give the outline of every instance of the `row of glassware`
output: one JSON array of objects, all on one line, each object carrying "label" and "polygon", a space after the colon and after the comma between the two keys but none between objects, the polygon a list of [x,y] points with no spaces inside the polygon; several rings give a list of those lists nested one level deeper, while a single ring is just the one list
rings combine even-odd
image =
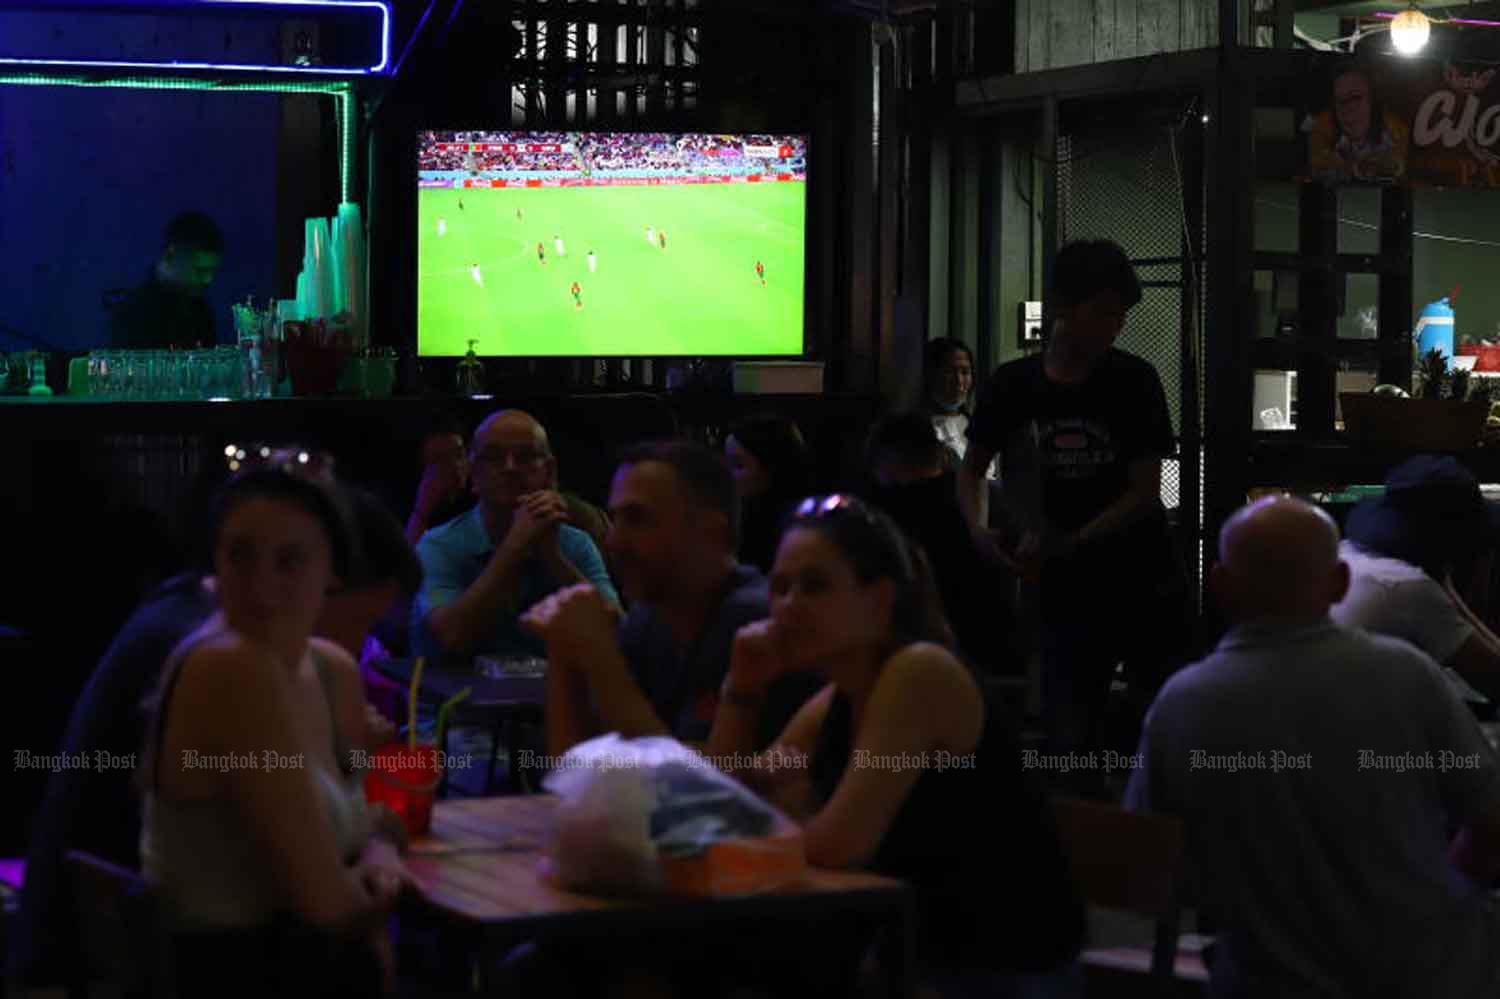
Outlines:
[{"label": "row of glassware", "polygon": [[185,400],[265,398],[272,394],[271,379],[256,358],[249,358],[236,346],[222,345],[214,348],[183,350],[120,350],[100,349],[89,352],[87,368],[89,395],[98,398],[133,400]]}]

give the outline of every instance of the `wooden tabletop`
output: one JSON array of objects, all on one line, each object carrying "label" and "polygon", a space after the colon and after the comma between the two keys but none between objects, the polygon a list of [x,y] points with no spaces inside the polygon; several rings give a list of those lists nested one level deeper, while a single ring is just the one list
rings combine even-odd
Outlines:
[{"label": "wooden tabletop", "polygon": [[414,842],[406,863],[420,884],[425,903],[456,921],[478,926],[538,929],[543,924],[580,929],[627,918],[636,929],[643,923],[745,917],[753,910],[785,910],[789,904],[805,915],[808,906],[827,905],[830,909],[896,912],[906,903],[906,887],[898,880],[865,872],[812,869],[802,884],[752,896],[706,899],[607,898],[573,893],[554,886],[541,873],[549,827],[557,800],[552,794],[442,801],[435,805],[432,834]]}]

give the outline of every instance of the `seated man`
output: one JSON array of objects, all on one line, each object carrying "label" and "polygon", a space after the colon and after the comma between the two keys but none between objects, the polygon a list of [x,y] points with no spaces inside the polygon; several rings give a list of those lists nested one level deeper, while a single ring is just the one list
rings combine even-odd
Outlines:
[{"label": "seated man", "polygon": [[1350,590],[1330,612],[1337,623],[1407,640],[1444,666],[1463,698],[1477,704],[1500,698],[1500,641],[1464,602],[1451,577],[1455,567],[1467,553],[1491,550],[1497,531],[1495,507],[1485,502],[1473,475],[1452,457],[1421,455],[1404,462],[1388,473],[1384,495],[1363,501],[1350,512],[1340,554],[1351,570]]},{"label": "seated man", "polygon": [[868,450],[869,469],[876,484],[868,498],[891,516],[904,533],[926,551],[946,610],[963,654],[989,671],[1009,665],[1012,658],[1008,645],[1014,580],[981,558],[973,545],[967,523],[957,501],[956,473],[946,459],[946,449],[932,421],[923,413],[915,411],[883,418],[872,433]]},{"label": "seated man", "polygon": [[[167,581],[129,619],[98,665],[75,706],[59,753],[90,761],[91,769],[63,769],[52,774],[27,857],[27,870],[9,956],[9,975],[22,988],[49,988],[68,984],[72,973],[76,936],[71,896],[64,882],[66,851],[77,848],[129,869],[138,868],[141,813],[131,760],[139,760],[148,715],[141,705],[156,687],[163,666],[174,648],[217,609],[213,577],[187,573]],[[336,643],[357,660],[369,629],[402,593],[417,589],[421,568],[403,538],[400,524],[371,493],[350,488],[351,520],[361,549],[363,573],[328,596],[315,633]],[[351,747],[374,750],[395,731],[362,705],[359,675],[352,667],[341,675],[340,720]],[[397,821],[384,826],[396,838]]]},{"label": "seated man", "polygon": [[479,501],[472,510],[423,535],[417,547],[426,578],[412,612],[412,649],[418,655],[541,655],[542,643],[520,629],[517,618],[522,611],[559,588],[578,583],[591,583],[612,606],[618,601],[599,551],[586,533],[567,524],[567,506],[556,490],[556,463],[545,431],[532,416],[514,409],[491,414],[475,432],[470,451],[473,487]]},{"label": "seated man", "polygon": [[[554,757],[593,735],[613,731],[627,737],[670,734],[687,743],[704,743],[711,729],[737,629],[768,614],[767,580],[755,568],[737,563],[739,507],[732,471],[720,454],[683,441],[641,444],[627,453],[616,472],[611,488],[608,548],[632,607],[617,630],[603,593],[589,586],[572,587],[551,596],[526,614],[526,626],[545,641],[549,663],[546,712],[548,754]],[[757,748],[767,745],[821,682],[810,674],[794,674],[772,689],[761,717]]]},{"label": "seated man", "polygon": [[1296,500],[1269,497],[1236,512],[1222,531],[1211,583],[1233,626],[1209,657],[1170,678],[1151,708],[1141,745],[1144,761],[1127,787],[1127,806],[1181,816],[1203,911],[1221,930],[1211,958],[1212,994],[1223,996],[1314,996],[1468,997],[1500,994],[1500,916],[1485,894],[1500,870],[1500,771],[1494,753],[1431,659],[1403,641],[1340,627],[1327,614],[1348,588],[1349,568],[1339,560],[1337,527],[1322,511]]},{"label": "seated man", "polygon": [[411,545],[416,546],[422,537],[431,527],[447,523],[468,511],[473,505],[469,487],[469,456],[463,435],[456,424],[438,420],[424,437],[421,446],[422,473],[413,507],[406,526],[406,536]]}]

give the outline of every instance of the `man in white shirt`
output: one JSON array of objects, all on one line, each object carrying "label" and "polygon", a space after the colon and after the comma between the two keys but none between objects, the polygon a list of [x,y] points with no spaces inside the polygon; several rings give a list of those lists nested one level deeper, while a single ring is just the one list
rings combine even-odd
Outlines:
[{"label": "man in white shirt", "polygon": [[1455,566],[1466,552],[1481,551],[1487,554],[1497,534],[1497,509],[1483,499],[1474,476],[1452,457],[1421,455],[1402,463],[1388,474],[1384,495],[1363,501],[1349,515],[1340,555],[1351,570],[1350,591],[1330,611],[1332,618],[1340,624],[1407,640],[1444,667],[1463,698],[1477,705],[1500,699],[1500,640],[1465,603],[1451,577]]}]

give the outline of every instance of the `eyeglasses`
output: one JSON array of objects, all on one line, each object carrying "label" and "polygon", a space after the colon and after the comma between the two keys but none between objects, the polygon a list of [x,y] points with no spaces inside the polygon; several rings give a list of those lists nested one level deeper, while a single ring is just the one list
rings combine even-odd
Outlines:
[{"label": "eyeglasses", "polygon": [[230,445],[225,446],[224,453],[228,468],[231,473],[261,469],[270,469],[303,478],[332,478],[335,458],[325,452],[308,450],[292,447],[274,447],[264,444]]},{"label": "eyeglasses", "polygon": [[473,461],[477,464],[491,464],[502,467],[509,461],[520,467],[534,466],[545,462],[551,455],[542,449],[527,447],[519,448],[487,448],[474,454]]}]

